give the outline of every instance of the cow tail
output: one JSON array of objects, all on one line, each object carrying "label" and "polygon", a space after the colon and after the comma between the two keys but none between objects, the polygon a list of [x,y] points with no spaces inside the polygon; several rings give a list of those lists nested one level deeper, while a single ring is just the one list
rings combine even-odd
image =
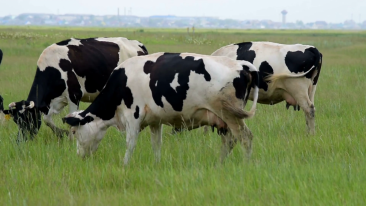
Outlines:
[{"label": "cow tail", "polygon": [[[259,87],[259,72],[257,71],[250,71],[252,78],[251,87],[255,88],[254,89],[253,96],[253,103],[251,108],[249,112],[246,113],[248,113],[248,117],[246,118],[250,118],[254,116],[258,99]],[[247,95],[249,95],[250,92],[249,91]]]},{"label": "cow tail", "polygon": [[[234,105],[230,102],[226,101],[223,101],[223,105],[224,109],[235,116],[240,119],[247,119],[252,117],[256,114],[255,113],[258,97],[259,87],[258,89],[259,83],[259,74],[256,68],[252,65],[250,66],[249,67],[249,71],[251,75],[252,79],[251,84],[248,86],[253,87],[254,87],[254,91],[253,96],[254,96],[253,101],[252,107],[251,107],[250,111],[246,111],[241,108],[239,108]],[[246,95],[249,95],[250,91],[249,89],[248,92]],[[248,72],[246,71],[241,71],[244,72]]]},{"label": "cow tail", "polygon": [[319,61],[317,69],[317,73],[313,80],[313,84],[316,85],[319,77],[320,75],[320,73],[322,65],[322,61],[323,61],[322,59],[323,57],[321,53],[319,53]]},{"label": "cow tail", "polygon": [[224,100],[223,99],[222,103],[224,110],[236,117],[240,119],[246,119],[251,117],[253,115],[249,112],[245,111],[241,108],[236,106],[231,102]]},{"label": "cow tail", "polygon": [[277,81],[284,78],[297,78],[302,77],[306,75],[311,72],[315,72],[317,70],[319,75],[322,62],[322,54],[315,48],[312,49],[314,50],[310,50],[314,55],[315,56],[315,60],[314,64],[309,70],[305,72],[300,74],[284,73],[274,74],[269,76],[264,80],[272,83],[272,85],[275,85],[276,81]]}]

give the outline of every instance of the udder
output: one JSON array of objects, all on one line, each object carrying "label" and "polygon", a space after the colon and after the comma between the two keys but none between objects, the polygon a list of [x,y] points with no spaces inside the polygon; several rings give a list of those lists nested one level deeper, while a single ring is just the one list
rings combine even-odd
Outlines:
[{"label": "udder", "polygon": [[283,93],[283,97],[287,103],[288,104],[294,106],[298,105],[297,104],[296,100],[289,94],[289,93],[285,92]]}]

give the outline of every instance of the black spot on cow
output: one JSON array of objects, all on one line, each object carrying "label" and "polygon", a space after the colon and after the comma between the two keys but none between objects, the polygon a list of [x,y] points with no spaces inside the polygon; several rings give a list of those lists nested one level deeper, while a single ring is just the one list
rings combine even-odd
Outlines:
[{"label": "black spot on cow", "polygon": [[64,40],[60,42],[56,43],[57,45],[61,46],[65,46],[72,40],[70,39],[66,39],[68,40]]},{"label": "black spot on cow", "polygon": [[[191,71],[198,74],[202,74],[206,81],[210,81],[212,76],[206,71],[204,63],[202,59],[194,60],[194,57],[188,56],[183,59],[179,53],[165,53],[155,61],[157,62],[147,61],[144,66],[144,71],[146,74],[150,74],[150,80],[149,85],[152,92],[153,99],[157,105],[163,108],[164,106],[162,100],[163,95],[171,105],[175,111],[182,111],[183,107],[183,102],[187,96],[187,92],[189,88],[189,76]],[[170,85],[173,81],[177,74],[177,82],[180,85],[173,89]]]},{"label": "black spot on cow", "polygon": [[136,104],[136,107],[134,115],[135,119],[138,119],[139,117],[139,108]]},{"label": "black spot on cow", "polygon": [[139,45],[139,46],[143,51],[144,52],[138,51],[138,56],[147,55],[148,55],[148,52],[145,46],[143,45]]},{"label": "black spot on cow", "polygon": [[[86,110],[79,114],[80,116],[85,117],[89,113],[93,114],[100,118],[104,120],[108,120],[112,119],[115,115],[116,109],[123,101],[127,108],[131,109],[133,102],[133,96],[131,90],[127,85],[127,77],[125,73],[125,68],[114,70],[109,79],[105,87],[90,106]],[[81,120],[77,118],[74,118],[71,123],[67,123],[72,126],[76,126],[82,123],[85,124],[92,121],[94,119],[90,118],[85,120]]]},{"label": "black spot on cow", "polygon": [[256,55],[255,51],[249,50],[252,46],[252,42],[245,42],[236,44],[234,44],[239,46],[237,50],[237,60],[244,60],[249,62],[253,64],[254,58],[255,60]]},{"label": "black spot on cow", "polygon": [[267,91],[268,89],[268,83],[270,82],[266,81],[266,77],[267,78],[274,73],[272,68],[267,61],[263,61],[265,62],[262,62],[259,68],[259,88],[265,90],[263,91]]},{"label": "black spot on cow", "polygon": [[69,96],[70,100],[76,105],[79,105],[79,102],[82,97],[82,92],[81,87],[77,78],[75,74],[72,69],[72,65],[70,61],[65,59],[61,59],[59,65],[60,67],[63,71],[67,72],[67,84]]},{"label": "black spot on cow", "polygon": [[[304,52],[300,51],[291,52],[291,51],[287,52],[285,59],[285,61],[286,65],[291,72],[295,73],[306,72],[310,70],[313,66],[317,67],[319,65],[320,57],[321,59],[320,54],[316,48],[310,47],[312,48],[306,48]],[[309,73],[305,75],[305,77],[310,79],[312,77],[313,73],[314,72],[309,72]],[[315,69],[312,70],[315,71]]]},{"label": "black spot on cow", "polygon": [[251,77],[249,73],[248,74],[249,68],[244,68],[248,66],[243,66],[244,69],[239,72],[239,75],[241,75],[233,80],[233,85],[235,89],[235,94],[238,99],[240,99],[245,100],[246,94],[250,88],[250,85],[248,89],[248,84],[251,80]]},{"label": "black spot on cow", "polygon": [[77,75],[81,77],[86,78],[85,85],[86,91],[90,93],[94,93],[102,90],[109,77],[111,73],[118,63],[119,59],[118,53],[119,51],[119,47],[116,43],[108,42],[98,41],[93,38],[79,40],[83,44],[78,46],[72,45],[67,46],[69,49],[68,56],[71,62],[68,68],[60,67],[64,70],[70,71],[69,70],[71,67]]}]

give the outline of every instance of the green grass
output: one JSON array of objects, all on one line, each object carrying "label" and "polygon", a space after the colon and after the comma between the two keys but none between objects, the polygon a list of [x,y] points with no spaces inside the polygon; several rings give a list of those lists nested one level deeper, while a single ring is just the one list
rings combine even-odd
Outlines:
[{"label": "green grass", "polygon": [[[110,128],[98,151],[90,158],[83,160],[76,155],[76,143],[66,139],[59,141],[49,128],[43,124],[36,140],[20,145],[15,144],[17,126],[11,121],[0,123],[0,205],[366,205],[366,142],[365,138],[366,114],[366,69],[366,32],[322,31],[220,30],[203,30],[197,29],[195,34],[188,35],[185,29],[144,29],[144,33],[136,29],[13,27],[0,27],[0,47],[4,53],[3,63],[0,67],[0,94],[4,97],[6,105],[13,101],[26,100],[36,69],[36,61],[45,47],[53,43],[72,37],[121,36],[139,40],[146,45],[150,53],[161,51],[172,52],[190,52],[210,54],[220,47],[232,43],[244,41],[270,41],[282,43],[301,43],[314,45],[323,53],[324,61],[315,100],[317,133],[315,136],[307,136],[303,112],[286,110],[284,103],[273,106],[259,105],[255,118],[246,121],[254,136],[253,155],[249,164],[243,160],[244,153],[238,145],[223,166],[218,165],[221,141],[218,135],[213,133],[205,135],[200,129],[171,136],[169,127],[164,126],[164,132],[161,163],[156,166],[150,144],[149,128],[142,132],[130,164],[128,168],[123,168],[122,161],[125,150],[125,134],[120,134],[114,129]],[[67,114],[67,110],[54,119],[57,125],[67,128],[61,121],[61,117]],[[88,105],[83,103],[82,109]]]}]

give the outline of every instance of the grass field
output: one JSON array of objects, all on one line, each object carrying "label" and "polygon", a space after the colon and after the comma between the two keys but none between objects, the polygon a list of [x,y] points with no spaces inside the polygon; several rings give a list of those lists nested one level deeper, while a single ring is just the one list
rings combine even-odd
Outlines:
[{"label": "grass field", "polygon": [[[255,118],[246,121],[254,136],[253,153],[250,164],[243,161],[244,153],[238,145],[227,159],[225,166],[218,165],[221,142],[220,136],[213,133],[205,135],[200,129],[171,136],[169,127],[164,126],[164,132],[161,163],[156,166],[150,144],[149,128],[142,132],[129,167],[123,169],[122,160],[125,150],[125,136],[111,127],[94,156],[83,160],[76,155],[76,143],[66,139],[59,141],[49,128],[43,124],[36,140],[19,145],[15,143],[18,127],[11,121],[0,122],[0,205],[366,205],[366,68],[366,32],[238,30],[196,30],[195,34],[188,35],[185,29],[132,29],[13,27],[0,27],[0,47],[4,53],[3,63],[0,67],[0,94],[4,97],[6,106],[12,101],[26,100],[36,69],[36,62],[43,49],[53,43],[72,37],[122,36],[143,42],[151,53],[162,51],[171,52],[190,52],[210,54],[220,47],[232,43],[246,41],[270,41],[282,43],[298,43],[315,45],[323,54],[323,66],[315,99],[317,134],[313,136],[306,136],[305,118],[302,111],[286,110],[284,103],[271,106],[259,105]],[[67,128],[61,121],[61,117],[67,114],[66,110],[54,119],[57,125]]]}]

